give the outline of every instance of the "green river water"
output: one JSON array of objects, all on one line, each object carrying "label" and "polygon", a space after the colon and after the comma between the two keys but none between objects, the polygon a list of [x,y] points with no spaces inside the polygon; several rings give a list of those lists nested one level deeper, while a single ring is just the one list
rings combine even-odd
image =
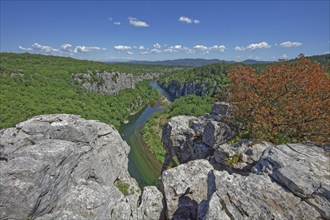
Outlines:
[{"label": "green river water", "polygon": [[[128,168],[130,175],[138,181],[140,187],[142,188],[149,185],[155,185],[158,181],[160,174],[162,165],[150,151],[150,150],[144,141],[141,133],[144,125],[150,117],[151,117],[157,112],[162,112],[166,109],[160,103],[156,103],[156,104],[152,106],[148,105],[145,109],[140,112],[129,118],[129,124],[123,124],[120,129],[120,132],[124,140],[127,142],[131,149],[129,155],[129,161]],[[151,86],[156,89],[163,95],[167,97],[171,101],[173,101],[172,97],[163,89],[155,82],[150,82]]]}]

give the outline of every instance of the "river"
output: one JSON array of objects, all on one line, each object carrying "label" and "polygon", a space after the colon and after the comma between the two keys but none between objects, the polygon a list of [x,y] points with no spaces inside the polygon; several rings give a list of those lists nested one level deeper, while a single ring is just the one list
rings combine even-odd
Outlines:
[{"label": "river", "polygon": [[[141,189],[145,186],[151,185],[155,185],[158,181],[160,174],[162,165],[150,151],[148,147],[145,143],[142,136],[141,132],[145,123],[157,112],[163,112],[166,108],[156,101],[156,104],[152,106],[148,105],[145,109],[138,113],[133,116],[129,117],[129,123],[123,124],[120,128],[120,132],[124,140],[127,142],[131,149],[129,155],[129,159],[128,170],[131,176],[137,180]],[[166,96],[171,102],[174,99],[163,89],[155,82],[150,82],[151,86],[160,92],[160,94]]]}]

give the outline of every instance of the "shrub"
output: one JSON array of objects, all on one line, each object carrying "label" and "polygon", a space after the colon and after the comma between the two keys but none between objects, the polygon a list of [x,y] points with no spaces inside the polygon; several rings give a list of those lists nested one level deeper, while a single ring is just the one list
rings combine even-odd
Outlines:
[{"label": "shrub", "polygon": [[243,126],[247,130],[252,131],[253,136],[275,142],[298,141],[313,141],[321,143],[329,142],[330,134],[330,130],[329,126],[330,120],[330,80],[329,75],[322,70],[319,63],[315,63],[303,57],[290,62],[283,62],[271,65],[264,69],[260,75],[255,74],[254,68],[241,66],[233,68],[229,76],[231,83],[229,90],[229,101],[235,104],[232,110],[233,115]]}]

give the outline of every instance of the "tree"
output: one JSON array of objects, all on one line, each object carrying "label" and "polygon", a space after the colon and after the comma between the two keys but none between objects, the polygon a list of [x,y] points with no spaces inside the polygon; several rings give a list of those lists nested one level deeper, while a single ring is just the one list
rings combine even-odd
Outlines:
[{"label": "tree", "polygon": [[229,76],[231,83],[229,90],[229,101],[234,103],[233,112],[233,116],[240,122],[256,137],[276,142],[295,141],[313,141],[321,143],[330,142],[330,80],[329,75],[322,70],[319,63],[313,62],[301,56],[299,59],[291,62],[283,62],[271,65],[264,69],[261,75],[256,75],[254,68],[241,66],[233,68]]}]

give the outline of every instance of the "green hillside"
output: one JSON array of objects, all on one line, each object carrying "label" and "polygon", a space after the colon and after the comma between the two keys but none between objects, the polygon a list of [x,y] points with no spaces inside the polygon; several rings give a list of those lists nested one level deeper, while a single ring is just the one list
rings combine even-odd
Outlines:
[{"label": "green hillside", "polygon": [[131,114],[141,109],[149,100],[157,98],[159,94],[146,82],[139,83],[135,89],[126,89],[121,91],[116,95],[103,95],[88,91],[84,89],[73,80],[73,74],[78,73],[112,71],[136,74],[141,74],[159,72],[169,72],[174,69],[169,67],[150,65],[122,64],[110,64],[98,62],[78,60],[70,58],[29,54],[0,53],[0,83],[1,87],[0,94],[0,128],[9,127],[32,116],[42,114],[63,113],[78,114],[87,119],[96,119],[104,122],[114,124],[117,128],[121,122]]}]

